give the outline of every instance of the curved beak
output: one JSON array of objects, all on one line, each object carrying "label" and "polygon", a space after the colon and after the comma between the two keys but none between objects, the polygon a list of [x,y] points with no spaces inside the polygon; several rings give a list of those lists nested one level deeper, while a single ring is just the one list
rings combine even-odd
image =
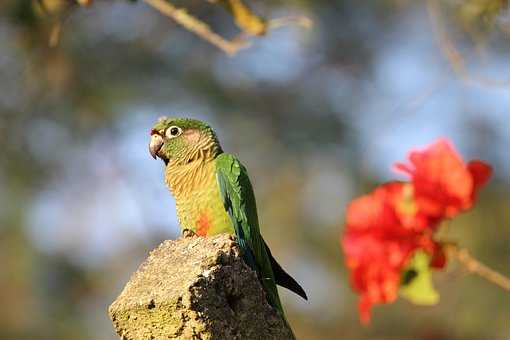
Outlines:
[{"label": "curved beak", "polygon": [[151,155],[154,159],[156,159],[159,151],[163,145],[164,141],[163,142],[163,137],[158,134],[152,134],[151,137],[149,147],[149,151]]}]

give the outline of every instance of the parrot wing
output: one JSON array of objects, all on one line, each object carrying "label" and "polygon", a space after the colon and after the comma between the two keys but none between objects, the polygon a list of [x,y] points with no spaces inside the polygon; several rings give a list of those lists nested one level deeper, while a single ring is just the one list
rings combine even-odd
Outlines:
[{"label": "parrot wing", "polygon": [[280,306],[276,285],[277,284],[287,288],[306,299],[306,294],[299,284],[288,274],[281,267],[273,257],[269,248],[261,236],[259,226],[255,199],[251,183],[245,168],[234,156],[227,154],[221,154],[216,159],[216,169],[218,182],[225,209],[229,215],[234,227],[238,243],[243,252],[245,262],[258,273],[269,296],[273,306]]},{"label": "parrot wing", "polygon": [[267,254],[264,242],[260,234],[255,200],[252,187],[245,168],[234,156],[222,153],[216,159],[216,173],[219,186],[224,205],[234,227],[238,243],[243,253],[243,257],[245,261],[252,269],[256,271],[267,295],[269,303],[283,314],[283,310],[279,298],[269,256]]}]

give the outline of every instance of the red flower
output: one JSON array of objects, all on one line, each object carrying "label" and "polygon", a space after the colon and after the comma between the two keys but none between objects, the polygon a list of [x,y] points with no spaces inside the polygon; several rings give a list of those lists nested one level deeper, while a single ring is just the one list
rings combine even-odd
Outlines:
[{"label": "red flower", "polygon": [[[359,309],[362,322],[367,324],[370,319],[370,312],[372,304],[389,303],[396,300],[401,278],[401,272],[416,249],[420,248],[440,258],[442,253],[441,248],[432,240],[431,233],[418,233],[416,228],[409,228],[403,225],[404,219],[408,225],[412,223],[414,214],[412,207],[405,207],[411,202],[406,202],[410,184],[393,182],[381,186],[371,193],[355,200],[347,207],[347,219],[346,230],[342,239],[342,245],[346,258],[347,267],[351,270],[351,285],[360,294]],[[437,265],[442,265],[438,261]]]},{"label": "red flower", "polygon": [[422,250],[430,254],[430,267],[443,268],[447,261],[441,244],[433,239],[437,227],[444,218],[450,218],[473,206],[478,189],[486,183],[491,174],[491,167],[482,161],[472,161],[466,164],[448,141],[442,139],[423,150],[412,151],[409,156],[410,164],[396,163],[396,169],[410,175],[411,183],[393,182],[382,185],[372,192],[352,201],[347,208],[346,227],[341,242],[345,254],[347,267],[351,270],[350,282],[354,290],[360,294],[359,307],[360,316],[363,323],[369,323],[371,307],[375,304],[390,303],[396,300],[401,281],[402,273],[417,250]]},{"label": "red flower", "polygon": [[[420,212],[428,217],[431,221],[454,217],[455,215],[472,207],[475,199],[477,190],[486,183],[492,172],[490,165],[480,161],[471,161],[466,165],[460,156],[446,139],[441,139],[423,150],[412,151],[409,155],[410,165],[399,163],[395,164],[396,169],[409,175],[414,189],[414,198]],[[432,223],[431,228],[438,224]]]}]

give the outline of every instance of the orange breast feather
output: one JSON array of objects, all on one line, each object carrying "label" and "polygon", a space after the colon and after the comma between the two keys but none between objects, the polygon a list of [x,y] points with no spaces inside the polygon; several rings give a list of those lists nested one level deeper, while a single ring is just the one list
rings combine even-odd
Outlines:
[{"label": "orange breast feather", "polygon": [[197,228],[196,230],[196,234],[200,236],[206,236],[211,226],[211,220],[206,212],[202,212],[199,217],[196,224]]}]

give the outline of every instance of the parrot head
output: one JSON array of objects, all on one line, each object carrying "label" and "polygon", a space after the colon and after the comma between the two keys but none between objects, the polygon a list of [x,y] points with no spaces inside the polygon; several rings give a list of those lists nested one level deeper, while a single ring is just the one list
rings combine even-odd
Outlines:
[{"label": "parrot head", "polygon": [[161,117],[158,121],[152,128],[150,134],[149,152],[154,159],[158,157],[163,160],[167,165],[170,161],[174,164],[184,164],[202,158],[213,157],[222,152],[221,147],[212,128],[204,122],[198,120],[186,118],[173,118]]}]

